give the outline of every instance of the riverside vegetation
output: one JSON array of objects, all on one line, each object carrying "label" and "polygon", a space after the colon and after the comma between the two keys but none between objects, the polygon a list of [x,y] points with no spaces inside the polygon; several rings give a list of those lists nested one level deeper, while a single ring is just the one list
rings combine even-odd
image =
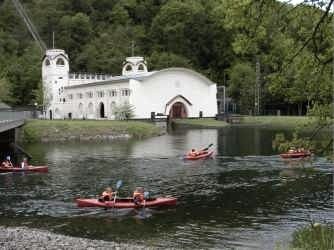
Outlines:
[{"label": "riverside vegetation", "polygon": [[159,135],[163,132],[155,125],[144,122],[132,121],[115,121],[75,120],[29,120],[23,127],[22,137],[21,140],[28,143],[35,142],[61,141],[76,140],[105,140],[119,138],[134,138],[139,139]]}]

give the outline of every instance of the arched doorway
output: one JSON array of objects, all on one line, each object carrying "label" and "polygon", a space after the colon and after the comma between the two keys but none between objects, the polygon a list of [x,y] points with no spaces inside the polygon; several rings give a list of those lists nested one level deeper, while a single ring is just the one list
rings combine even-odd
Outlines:
[{"label": "arched doorway", "polygon": [[186,118],[187,116],[187,111],[185,105],[181,102],[175,102],[172,106],[169,113],[169,117],[172,118]]},{"label": "arched doorway", "polygon": [[49,110],[49,119],[52,120],[53,119],[52,114],[52,110]]},{"label": "arched doorway", "polygon": [[102,101],[99,105],[99,114],[100,118],[104,118],[105,116],[105,111],[103,102]]}]

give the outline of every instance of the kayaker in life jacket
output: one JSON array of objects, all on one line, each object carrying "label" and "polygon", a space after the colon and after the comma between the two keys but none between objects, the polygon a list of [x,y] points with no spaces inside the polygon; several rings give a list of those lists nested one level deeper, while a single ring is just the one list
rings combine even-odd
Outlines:
[{"label": "kayaker in life jacket", "polygon": [[1,167],[9,168],[13,168],[14,167],[10,159],[10,156],[7,156],[5,161],[2,162]]},{"label": "kayaker in life jacket", "polygon": [[194,149],[192,149],[188,154],[188,156],[194,157],[198,155],[198,152]]},{"label": "kayaker in life jacket", "polygon": [[143,200],[144,202],[144,188],[142,187],[137,187],[134,192],[133,195],[133,201],[136,205],[140,205]]},{"label": "kayaker in life jacket", "polygon": [[110,201],[113,200],[113,196],[115,195],[115,191],[114,193],[111,187],[107,187],[103,192],[100,198],[99,199],[100,202]]}]

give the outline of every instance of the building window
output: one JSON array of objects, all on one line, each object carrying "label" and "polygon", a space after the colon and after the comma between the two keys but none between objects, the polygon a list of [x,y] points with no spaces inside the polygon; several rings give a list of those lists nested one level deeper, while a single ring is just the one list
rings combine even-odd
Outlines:
[{"label": "building window", "polygon": [[88,73],[86,76],[86,79],[90,79],[90,75]]},{"label": "building window", "polygon": [[124,89],[121,91],[121,95],[124,96],[130,96],[130,90],[128,89]]},{"label": "building window", "polygon": [[75,79],[79,79],[79,74],[77,72],[75,75]]},{"label": "building window", "polygon": [[104,91],[97,91],[97,96],[101,98],[104,97]]},{"label": "building window", "polygon": [[82,93],[78,93],[77,96],[78,99],[82,99],[83,98],[83,94]]},{"label": "building window", "polygon": [[102,80],[105,80],[106,79],[104,74],[103,76],[102,74]]},{"label": "building window", "polygon": [[68,99],[73,99],[73,94],[69,94],[68,97]]},{"label": "building window", "polygon": [[50,65],[50,60],[48,59],[45,60],[45,65],[48,66]]},{"label": "building window", "polygon": [[81,74],[81,79],[84,79],[84,74]]},{"label": "building window", "polygon": [[143,63],[142,65],[141,63],[138,67],[138,70],[143,71],[144,69]]},{"label": "building window", "polygon": [[56,62],[56,65],[64,66],[65,64],[64,60],[62,58],[58,58]]},{"label": "building window", "polygon": [[100,80],[100,75],[97,75],[97,80]]},{"label": "building window", "polygon": [[93,96],[93,92],[86,92],[86,96],[89,98],[92,98]]},{"label": "building window", "polygon": [[117,95],[117,91],[115,90],[109,90],[109,96],[112,97],[116,97]]},{"label": "building window", "polygon": [[127,65],[125,69],[127,71],[132,71],[132,66],[131,65]]}]

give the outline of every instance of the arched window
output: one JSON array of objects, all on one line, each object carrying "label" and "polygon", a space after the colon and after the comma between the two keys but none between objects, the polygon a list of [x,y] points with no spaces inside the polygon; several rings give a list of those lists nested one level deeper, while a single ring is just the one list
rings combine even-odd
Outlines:
[{"label": "arched window", "polygon": [[93,114],[94,110],[93,108],[93,104],[91,103],[89,103],[88,108],[88,112],[89,114]]},{"label": "arched window", "polygon": [[125,69],[127,71],[132,71],[132,66],[131,65],[127,65]]},{"label": "arched window", "polygon": [[138,70],[143,71],[144,70],[144,66],[145,65],[141,64],[138,66]]},{"label": "arched window", "polygon": [[58,58],[56,62],[56,65],[63,65],[61,66],[65,65],[65,63],[63,59],[62,58]]},{"label": "arched window", "polygon": [[50,65],[50,60],[48,59],[45,60],[45,65],[48,66]]}]

